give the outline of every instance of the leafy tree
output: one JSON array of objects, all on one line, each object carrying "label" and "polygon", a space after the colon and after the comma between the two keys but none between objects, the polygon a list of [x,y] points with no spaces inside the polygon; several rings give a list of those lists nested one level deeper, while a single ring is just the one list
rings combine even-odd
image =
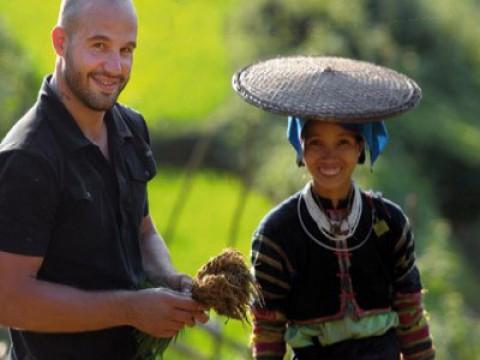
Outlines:
[{"label": "leafy tree", "polygon": [[2,137],[11,126],[33,102],[38,89],[39,80],[36,74],[35,68],[14,42],[9,38],[8,33],[0,21],[0,82],[2,85],[0,88],[0,109],[3,109],[0,113],[0,137]]},{"label": "leafy tree", "polygon": [[[426,296],[432,315],[432,325],[439,349],[439,359],[470,359],[480,352],[480,348],[475,339],[480,330],[476,324],[480,305],[477,280],[471,267],[479,267],[478,262],[466,263],[459,250],[463,248],[469,259],[476,259],[480,251],[476,234],[480,233],[480,208],[477,204],[480,194],[480,189],[477,185],[480,175],[480,128],[476,119],[480,105],[477,99],[480,88],[480,38],[476,30],[480,4],[472,0],[459,3],[453,0],[406,0],[401,2],[394,0],[329,1],[260,0],[248,3],[232,20],[230,30],[232,49],[237,67],[257,60],[280,55],[332,55],[358,58],[394,68],[414,78],[423,89],[424,98],[418,109],[398,119],[387,122],[393,140],[371,173],[367,166],[356,174],[362,185],[379,189],[406,209],[413,221],[426,287],[432,289]],[[231,112],[232,123],[258,123],[260,141],[255,142],[256,184],[277,199],[297,190],[306,179],[294,166],[294,154],[285,141],[286,121],[266,114],[258,115],[259,110],[245,109]]]}]

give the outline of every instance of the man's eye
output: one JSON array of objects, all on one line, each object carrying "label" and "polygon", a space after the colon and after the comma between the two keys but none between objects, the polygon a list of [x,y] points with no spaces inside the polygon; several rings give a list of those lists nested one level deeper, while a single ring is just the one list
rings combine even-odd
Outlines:
[{"label": "man's eye", "polygon": [[96,43],[92,46],[96,49],[101,50],[105,49],[105,44],[103,43]]}]

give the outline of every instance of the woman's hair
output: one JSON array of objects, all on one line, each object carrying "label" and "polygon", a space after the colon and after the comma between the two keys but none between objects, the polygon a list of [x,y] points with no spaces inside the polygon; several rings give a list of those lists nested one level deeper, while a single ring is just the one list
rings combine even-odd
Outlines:
[{"label": "woman's hair", "polygon": [[362,142],[363,140],[363,146],[359,157],[357,163],[360,164],[364,164],[366,160],[365,143],[365,142],[362,136],[360,135],[356,135],[355,138],[358,143]]}]

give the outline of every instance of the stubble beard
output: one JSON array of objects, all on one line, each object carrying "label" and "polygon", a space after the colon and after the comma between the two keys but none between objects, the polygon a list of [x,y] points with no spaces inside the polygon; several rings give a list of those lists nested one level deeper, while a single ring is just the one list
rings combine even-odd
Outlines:
[{"label": "stubble beard", "polygon": [[65,55],[65,66],[64,77],[67,85],[74,96],[86,107],[94,111],[107,111],[113,107],[117,100],[120,94],[128,83],[129,78],[119,77],[121,85],[117,91],[111,94],[105,94],[100,92],[96,92],[88,88],[88,81],[92,76],[101,74],[107,76],[109,75],[100,71],[84,74],[76,69],[75,63],[68,52]]}]

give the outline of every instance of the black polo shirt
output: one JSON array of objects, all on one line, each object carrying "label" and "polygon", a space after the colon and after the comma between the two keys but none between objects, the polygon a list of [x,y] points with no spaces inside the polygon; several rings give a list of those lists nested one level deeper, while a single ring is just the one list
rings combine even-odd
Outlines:
[{"label": "black polo shirt", "polygon": [[[0,145],[0,250],[12,253],[44,257],[37,278],[88,290],[135,289],[144,278],[139,241],[139,224],[148,212],[146,182],[155,175],[155,163],[150,149],[147,129],[143,118],[132,110],[117,104],[105,116],[108,134],[110,161],[105,158],[98,147],[85,137],[70,114],[51,89],[45,78],[37,102],[23,118],[12,128]],[[130,359],[135,348],[131,327],[123,327],[98,331],[73,334],[44,334],[12,330],[13,359]]]}]

